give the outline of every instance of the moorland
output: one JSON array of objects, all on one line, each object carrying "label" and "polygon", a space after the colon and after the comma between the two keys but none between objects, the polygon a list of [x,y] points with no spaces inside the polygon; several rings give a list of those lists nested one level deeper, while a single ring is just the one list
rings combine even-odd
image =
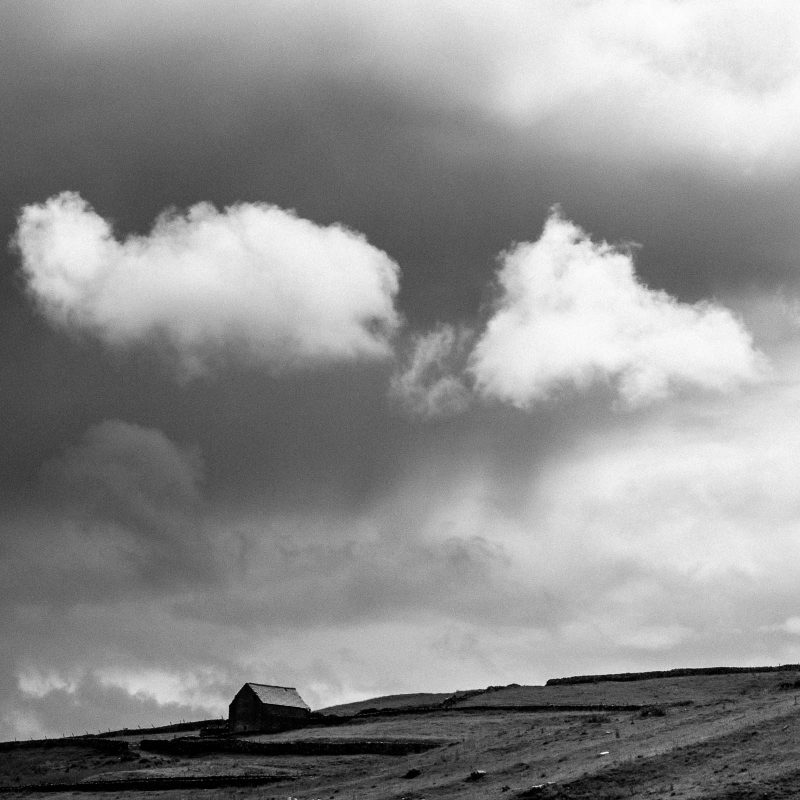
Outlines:
[{"label": "moorland", "polygon": [[345,800],[392,798],[396,800],[445,800],[449,798],[552,798],[594,800],[617,798],[711,798],[718,800],[800,797],[800,665],[744,671],[718,670],[589,677],[551,682],[542,686],[509,685],[449,693],[386,696],[322,710],[325,722],[290,731],[232,738],[216,733],[208,721],[165,730],[122,730],[93,737],[0,744],[0,786],[5,797],[30,797],[63,789],[72,799],[96,798],[181,800],[198,796],[210,800],[222,797]]}]

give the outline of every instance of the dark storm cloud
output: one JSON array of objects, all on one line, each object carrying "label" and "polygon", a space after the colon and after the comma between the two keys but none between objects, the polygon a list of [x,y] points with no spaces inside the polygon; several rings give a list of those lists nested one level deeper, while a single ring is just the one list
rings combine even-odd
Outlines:
[{"label": "dark storm cloud", "polygon": [[200,489],[203,465],[195,449],[177,447],[158,431],[119,421],[106,421],[88,429],[81,442],[68,446],[62,454],[43,465],[41,483],[31,488],[34,502],[14,516],[8,516],[2,524],[3,570],[2,593],[6,604],[28,603],[69,607],[82,602],[106,602],[212,583],[216,573],[209,536],[203,522]]},{"label": "dark storm cloud", "polygon": [[118,421],[105,421],[88,430],[81,443],[67,449],[64,455],[44,464],[45,488],[56,496],[57,511],[63,519],[71,520],[87,540],[86,553],[95,547],[99,552],[116,553],[121,564],[95,564],[99,572],[116,572],[119,566],[133,570],[138,580],[157,585],[167,581],[173,586],[189,577],[192,582],[207,579],[211,568],[209,548],[197,510],[200,501],[199,484],[202,479],[201,459],[195,451],[181,449],[168,440],[161,432]]}]

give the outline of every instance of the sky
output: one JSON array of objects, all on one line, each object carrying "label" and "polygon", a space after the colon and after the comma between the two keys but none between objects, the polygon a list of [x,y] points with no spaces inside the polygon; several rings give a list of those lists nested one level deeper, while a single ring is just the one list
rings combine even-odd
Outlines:
[{"label": "sky", "polygon": [[24,738],[220,716],[245,680],[295,686],[313,708],[389,693],[467,689],[583,673],[800,662],[800,9],[793,1],[634,0],[318,2],[10,0],[0,10],[0,239],[0,640],[0,739]]}]

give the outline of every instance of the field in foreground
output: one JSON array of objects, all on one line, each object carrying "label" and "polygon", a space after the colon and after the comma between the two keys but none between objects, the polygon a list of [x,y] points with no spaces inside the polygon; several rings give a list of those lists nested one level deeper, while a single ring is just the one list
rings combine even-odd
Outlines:
[{"label": "field in foreground", "polygon": [[[56,747],[27,747],[0,752],[0,786],[8,787],[5,797],[32,796],[23,786],[48,782],[70,782],[71,798],[119,797],[127,800],[236,797],[347,800],[386,798],[416,800],[444,798],[645,798],[800,798],[800,671],[673,677],[622,682],[604,681],[574,685],[493,687],[479,692],[382,698],[337,711],[362,714],[333,727],[303,729],[280,734],[249,737],[243,747],[302,742],[297,754],[268,755],[243,752],[212,752],[188,757],[142,749],[141,736],[118,737],[130,750],[100,749],[75,740]],[[82,791],[80,782],[128,778],[162,778],[196,776],[234,776],[255,780],[268,775],[273,782],[258,786],[162,789]],[[345,753],[346,748],[387,743],[423,743],[432,749],[401,755]],[[328,748],[328,754],[315,754],[314,747]]]}]

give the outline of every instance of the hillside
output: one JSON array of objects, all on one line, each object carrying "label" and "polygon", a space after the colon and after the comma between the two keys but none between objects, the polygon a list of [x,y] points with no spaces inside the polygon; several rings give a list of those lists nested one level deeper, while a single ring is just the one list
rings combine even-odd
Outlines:
[{"label": "hillside", "polygon": [[[109,785],[106,791],[82,792],[76,780],[94,780],[93,789],[106,789],[98,782],[116,778],[197,780],[207,775],[229,783],[202,792],[208,800],[235,795],[240,798],[389,798],[409,800],[460,798],[529,797],[605,799],[624,797],[725,799],[795,797],[800,780],[800,670],[793,668],[779,672],[674,675],[640,680],[605,680],[537,686],[511,686],[441,695],[417,694],[377,698],[355,705],[360,713],[332,727],[317,726],[275,734],[212,741],[186,732],[112,738],[104,745],[77,740],[0,750],[0,784],[7,786],[6,796],[31,796],[13,787],[47,781],[64,781],[73,798],[126,797],[135,800],[160,796],[155,785]],[[174,788],[169,799],[196,797],[196,788]]]},{"label": "hillside", "polygon": [[382,696],[365,700],[332,706],[320,709],[322,713],[340,716],[350,716],[371,709],[396,709],[423,706],[437,705],[454,695],[452,693],[412,693]]}]

